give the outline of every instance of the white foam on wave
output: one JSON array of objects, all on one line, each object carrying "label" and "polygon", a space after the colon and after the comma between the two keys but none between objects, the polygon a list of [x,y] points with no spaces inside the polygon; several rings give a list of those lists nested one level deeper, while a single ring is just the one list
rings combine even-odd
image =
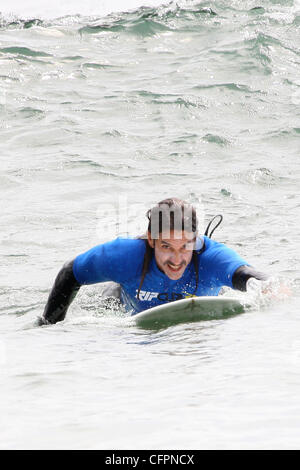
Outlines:
[{"label": "white foam on wave", "polygon": [[144,6],[155,7],[165,3],[161,0],[87,0],[83,2],[79,0],[66,0],[62,3],[61,0],[53,0],[50,2],[47,0],[26,0],[26,3],[22,0],[11,0],[11,1],[1,5],[0,8],[0,13],[5,17],[10,15],[25,19],[36,17],[42,19],[51,19],[69,15],[98,16],[104,16],[113,12],[126,11]]}]

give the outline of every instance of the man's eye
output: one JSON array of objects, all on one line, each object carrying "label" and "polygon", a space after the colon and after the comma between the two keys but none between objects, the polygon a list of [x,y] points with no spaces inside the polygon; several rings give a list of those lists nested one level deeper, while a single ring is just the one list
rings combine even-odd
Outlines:
[{"label": "man's eye", "polygon": [[162,248],[165,249],[169,249],[169,246],[165,245],[163,245]]},{"label": "man's eye", "polygon": [[191,250],[193,245],[192,244],[188,244],[183,247],[182,248],[182,252],[187,252]]}]

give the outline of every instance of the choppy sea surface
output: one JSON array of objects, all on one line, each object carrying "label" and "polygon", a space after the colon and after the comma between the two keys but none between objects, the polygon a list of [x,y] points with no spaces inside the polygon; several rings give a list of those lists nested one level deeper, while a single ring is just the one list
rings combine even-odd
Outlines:
[{"label": "choppy sea surface", "polygon": [[[299,187],[300,165],[300,5],[294,0],[219,0],[212,2],[182,1],[153,6],[123,2],[111,12],[95,8],[89,16],[74,3],[74,12],[60,16],[60,11],[48,5],[47,15],[8,13],[8,5],[0,17],[0,242],[0,414],[1,418],[0,449],[56,448],[125,449],[252,449],[300,448],[300,392],[299,229],[300,207]],[[253,305],[244,314],[155,330],[141,329],[122,310],[104,307],[100,285],[82,288],[63,322],[47,327],[35,327],[35,319],[41,315],[56,274],[64,262],[94,245],[124,234],[135,235],[146,229],[145,211],[154,203],[168,196],[178,196],[203,208],[205,224],[214,214],[223,213],[224,221],[213,237],[233,248],[258,269],[271,274],[273,294],[265,296],[258,292],[243,294]],[[282,281],[289,283],[291,294],[287,298],[277,287]]]}]

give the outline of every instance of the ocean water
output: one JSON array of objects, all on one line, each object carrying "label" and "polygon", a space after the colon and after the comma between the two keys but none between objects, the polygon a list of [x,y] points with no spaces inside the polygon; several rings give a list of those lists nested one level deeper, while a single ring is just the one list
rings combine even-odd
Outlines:
[{"label": "ocean water", "polygon": [[[1,419],[0,448],[7,449],[167,449],[300,449],[300,394],[299,229],[300,206],[299,187],[300,165],[300,4],[295,0],[178,1],[165,4],[158,2],[56,2],[46,5],[31,0],[25,4],[7,1],[0,9],[0,203],[1,207],[0,252],[0,413]],[[145,211],[154,203],[170,195],[183,198],[199,207],[205,225],[213,215],[223,213],[224,221],[213,237],[233,248],[257,268],[270,274],[271,294],[262,295],[258,290],[241,295],[251,301],[252,308],[235,317],[173,326],[162,330],[139,329],[130,317],[116,307],[104,308],[101,285],[82,288],[63,322],[42,328],[35,325],[37,315],[41,315],[55,277],[63,263],[94,245],[123,234],[136,235],[146,229]],[[283,281],[291,287],[289,297],[282,293],[279,286]]]}]

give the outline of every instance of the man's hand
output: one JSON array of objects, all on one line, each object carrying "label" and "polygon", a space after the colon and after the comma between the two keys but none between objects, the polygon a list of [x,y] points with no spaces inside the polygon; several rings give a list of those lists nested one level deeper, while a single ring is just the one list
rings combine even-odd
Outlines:
[{"label": "man's hand", "polygon": [[265,281],[260,281],[251,277],[247,282],[246,286],[247,288],[247,292],[254,294],[262,294],[268,297],[272,300],[280,301],[285,299],[292,295],[292,289],[287,283],[275,278],[271,278]]},{"label": "man's hand", "polygon": [[40,316],[38,317],[37,318],[35,324],[35,326],[39,326],[48,325],[49,323],[46,319],[41,316]]}]

